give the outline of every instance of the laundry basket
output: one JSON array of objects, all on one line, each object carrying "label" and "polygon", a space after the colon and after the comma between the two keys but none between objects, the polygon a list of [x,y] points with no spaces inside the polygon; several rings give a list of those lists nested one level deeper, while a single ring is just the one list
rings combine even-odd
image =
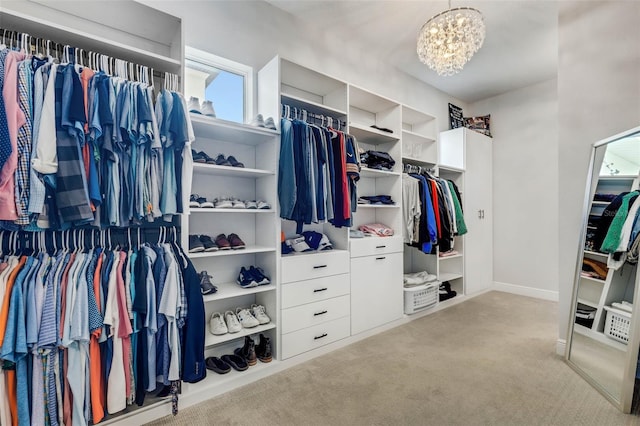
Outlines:
[{"label": "laundry basket", "polygon": [[404,306],[405,314],[412,314],[420,310],[426,309],[435,306],[438,300],[438,291],[440,282],[435,282],[409,288],[404,288]]},{"label": "laundry basket", "polygon": [[629,333],[631,321],[631,313],[605,306],[606,314],[605,329],[604,331],[606,335],[627,345],[629,338]]}]

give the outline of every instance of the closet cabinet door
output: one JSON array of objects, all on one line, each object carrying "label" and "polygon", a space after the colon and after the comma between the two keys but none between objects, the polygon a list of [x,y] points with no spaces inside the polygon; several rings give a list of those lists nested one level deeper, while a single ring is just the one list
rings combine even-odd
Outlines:
[{"label": "closet cabinet door", "polygon": [[466,264],[465,279],[465,294],[472,294],[491,288],[493,281],[493,226],[492,203],[492,140],[486,136],[465,129],[465,143],[466,165],[464,192],[462,196],[465,209],[465,220],[468,230],[465,239],[465,252]]},{"label": "closet cabinet door", "polygon": [[392,253],[351,259],[351,333],[356,334],[401,318],[403,314],[403,285],[402,272],[403,264],[402,253]]}]

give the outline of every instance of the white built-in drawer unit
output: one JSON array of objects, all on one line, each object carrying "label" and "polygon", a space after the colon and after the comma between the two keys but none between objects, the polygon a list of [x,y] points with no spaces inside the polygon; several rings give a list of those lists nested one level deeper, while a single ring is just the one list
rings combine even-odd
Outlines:
[{"label": "white built-in drawer unit", "polygon": [[329,299],[293,307],[282,310],[282,333],[289,333],[315,325],[348,316],[350,312],[350,295],[346,295]]},{"label": "white built-in drawer unit", "polygon": [[402,237],[396,236],[390,237],[367,237],[359,239],[351,239],[350,244],[350,249],[351,257],[357,257],[375,255],[380,254],[402,252],[403,250],[403,244]]},{"label": "white built-in drawer unit", "polygon": [[369,329],[377,327],[401,318],[403,314],[403,281],[402,277],[403,259],[403,253],[391,253],[374,256],[357,257],[351,260],[351,309],[352,327],[351,331],[354,335]]},{"label": "white built-in drawer unit", "polygon": [[319,253],[300,254],[282,257],[282,283],[288,283],[341,274],[349,272],[349,252],[345,250],[333,250]]},{"label": "white built-in drawer unit", "polygon": [[350,335],[350,317],[346,316],[341,318],[306,328],[290,333],[282,335],[282,358],[285,359],[345,338]]},{"label": "white built-in drawer unit", "polygon": [[281,303],[282,309],[285,309],[300,305],[319,301],[344,295],[350,294],[350,283],[349,274],[341,274],[339,275],[326,277],[291,283],[283,284],[281,288]]}]

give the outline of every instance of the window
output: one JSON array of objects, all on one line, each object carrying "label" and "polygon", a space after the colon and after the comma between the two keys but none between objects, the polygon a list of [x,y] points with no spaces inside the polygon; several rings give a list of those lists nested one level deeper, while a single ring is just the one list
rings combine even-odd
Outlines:
[{"label": "window", "polygon": [[187,99],[194,97],[198,98],[202,105],[203,101],[211,101],[217,118],[241,123],[248,122],[253,108],[253,69],[250,67],[194,48],[186,47],[185,92]]}]

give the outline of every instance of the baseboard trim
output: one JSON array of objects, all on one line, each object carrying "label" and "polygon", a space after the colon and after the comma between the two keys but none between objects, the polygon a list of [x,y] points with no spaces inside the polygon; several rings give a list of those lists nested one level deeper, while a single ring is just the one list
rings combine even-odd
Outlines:
[{"label": "baseboard trim", "polygon": [[559,292],[555,291],[547,290],[501,282],[494,281],[492,289],[498,291],[516,294],[530,297],[557,302],[559,299]]},{"label": "baseboard trim", "polygon": [[557,339],[556,346],[556,353],[561,356],[563,357],[565,356],[566,348],[566,343],[567,345],[566,339]]}]

